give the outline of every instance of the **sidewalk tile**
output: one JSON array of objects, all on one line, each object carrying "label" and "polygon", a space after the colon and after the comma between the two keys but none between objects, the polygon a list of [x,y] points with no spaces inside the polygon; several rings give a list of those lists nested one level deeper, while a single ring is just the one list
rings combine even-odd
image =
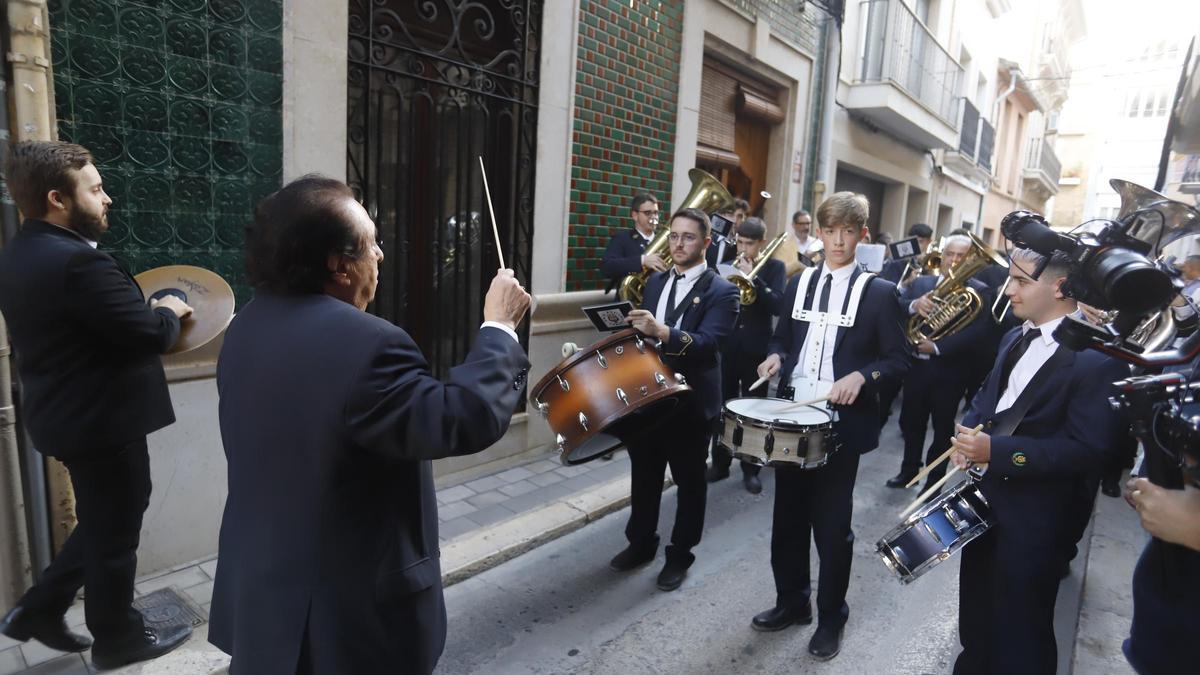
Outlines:
[{"label": "sidewalk tile", "polygon": [[85,624],[85,608],[83,600],[76,600],[66,613],[64,618],[69,628],[74,628]]},{"label": "sidewalk tile", "polygon": [[455,501],[439,508],[438,513],[439,519],[443,521],[449,521],[459,517],[467,515],[477,510],[477,507],[465,501]]},{"label": "sidewalk tile", "polygon": [[476,493],[480,493],[495,489],[504,484],[504,481],[494,475],[467,482],[464,485]]},{"label": "sidewalk tile", "polygon": [[478,524],[472,521],[468,517],[462,516],[439,524],[439,538],[445,541],[451,540],[465,533],[475,530],[479,528]]},{"label": "sidewalk tile", "polygon": [[588,472],[589,468],[585,465],[574,465],[572,466],[564,466],[554,470],[555,472],[562,476],[569,478]]},{"label": "sidewalk tile", "polygon": [[525,466],[524,468],[536,474],[539,474],[551,471],[562,466],[560,462],[548,459],[539,460]]},{"label": "sidewalk tile", "polygon": [[509,496],[497,490],[484,492],[468,499],[468,503],[480,509],[499,504],[507,500]]},{"label": "sidewalk tile", "polygon": [[0,650],[0,675],[10,675],[22,672],[26,669],[26,664],[19,648],[15,647]]},{"label": "sidewalk tile", "polygon": [[602,482],[607,482],[591,474],[582,474],[565,480],[561,485],[572,492],[582,492]]},{"label": "sidewalk tile", "polygon": [[560,482],[566,478],[554,471],[547,471],[547,472],[536,475],[529,479],[529,481],[539,486],[543,487]]},{"label": "sidewalk tile", "polygon": [[93,672],[79,655],[73,654],[63,656],[43,663],[24,671],[25,675],[89,675]]},{"label": "sidewalk tile", "polygon": [[536,490],[538,486],[528,480],[522,480],[500,488],[500,492],[512,497],[516,497]]},{"label": "sidewalk tile", "polygon": [[514,516],[514,512],[499,504],[496,504],[479,510],[472,514],[466,517],[480,526],[485,527],[510,518]]},{"label": "sidewalk tile", "polygon": [[[82,672],[87,672],[82,659],[78,654],[67,654],[47,647],[35,640],[31,640],[22,644],[19,648],[26,663],[30,667],[45,663],[65,657],[74,659],[80,666],[85,668]],[[71,672],[65,670],[62,672]]]},{"label": "sidewalk tile", "polygon": [[17,647],[20,643],[18,641],[1,634],[0,635],[0,651],[5,651],[11,648]]},{"label": "sidewalk tile", "polygon": [[171,573],[146,580],[136,585],[137,594],[144,595],[169,586],[175,586],[180,589],[185,589],[209,581],[209,577],[197,566],[193,566]]},{"label": "sidewalk tile", "polygon": [[210,581],[197,585],[183,591],[194,600],[198,605],[202,605],[211,601],[213,593],[214,581]]},{"label": "sidewalk tile", "polygon": [[463,485],[457,485],[455,486],[446,488],[437,491],[437,497],[447,503],[451,503],[456,501],[463,500],[475,495],[475,491]]},{"label": "sidewalk tile", "polygon": [[571,494],[571,491],[561,485],[551,485],[511,499],[504,503],[505,507],[517,513],[523,513],[547,506]]},{"label": "sidewalk tile", "polygon": [[202,563],[199,566],[204,573],[210,578],[215,579],[217,564],[217,559],[213,559]]},{"label": "sidewalk tile", "polygon": [[504,481],[506,483],[513,483],[530,478],[534,473],[522,467],[517,467],[497,474],[497,477]]}]

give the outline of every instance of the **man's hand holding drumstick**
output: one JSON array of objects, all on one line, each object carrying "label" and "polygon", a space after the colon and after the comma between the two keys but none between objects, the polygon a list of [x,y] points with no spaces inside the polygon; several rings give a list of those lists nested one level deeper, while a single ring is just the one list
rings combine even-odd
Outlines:
[{"label": "man's hand holding drumstick", "polygon": [[[854,371],[837,380],[833,383],[826,400],[836,405],[852,405],[857,399],[862,387],[866,381],[864,376],[859,371]],[[768,379],[776,374],[781,369],[781,359],[778,354],[772,353],[758,366],[757,371],[758,377]]]},{"label": "man's hand holding drumstick", "polygon": [[960,425],[956,425],[956,434],[952,439],[952,447],[954,451],[951,455],[951,462],[960,469],[966,469],[972,464],[987,464],[990,460],[990,435],[986,433]]}]

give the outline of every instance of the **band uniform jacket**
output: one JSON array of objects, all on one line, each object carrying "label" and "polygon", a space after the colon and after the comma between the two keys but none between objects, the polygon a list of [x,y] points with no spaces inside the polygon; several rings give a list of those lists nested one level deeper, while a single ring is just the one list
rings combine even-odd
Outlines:
[{"label": "band uniform jacket", "polygon": [[726,343],[726,354],[741,353],[760,356],[764,354],[771,336],[773,318],[780,314],[786,285],[785,265],[776,258],[767,261],[762,269],[753,280],[756,296],[755,302],[749,305],[741,306],[735,329]]},{"label": "band uniform jacket", "polygon": [[0,306],[11,333],[23,390],[23,419],[38,451],[63,459],[76,459],[99,449],[124,445],[176,421],[160,356],[169,349],[179,337],[180,320],[167,308],[150,309],[134,279],[107,253],[97,250],[78,234],[43,221],[30,219],[0,254]]},{"label": "band uniform jacket", "polygon": [[[979,485],[999,522],[1026,529],[1031,541],[1060,541],[1070,545],[1078,533],[1068,532],[1072,520],[1064,516],[1078,499],[1089,499],[1084,476],[1104,465],[1115,451],[1122,416],[1113,414],[1107,399],[1113,392],[1112,383],[1128,376],[1128,367],[1095,351],[1074,352],[1060,345],[1020,395],[1033,397],[1024,417],[1010,436],[991,436],[991,459]],[[989,432],[1003,419],[1004,411],[997,415],[994,411],[1007,383],[999,382],[1004,359],[1023,331],[1018,327],[1004,336],[992,369],[964,417],[963,426],[972,427],[983,424],[983,432]]]},{"label": "band uniform jacket", "polygon": [[[939,351],[929,359],[940,370],[949,369],[955,378],[965,378],[980,360],[989,364],[995,359],[994,335],[996,328],[990,314],[993,298],[992,290],[975,279],[967,279],[967,286],[977,292],[981,299],[981,308],[977,315],[964,327],[951,335],[933,341]],[[913,280],[908,287],[899,297],[899,304],[906,323],[916,314],[909,314],[909,307],[911,303],[934,289],[938,284],[938,277],[934,275],[924,275]]]},{"label": "band uniform jacket", "polygon": [[[661,354],[664,364],[685,377],[702,408],[707,420],[719,417],[723,403],[721,388],[720,350],[735,326],[740,307],[737,289],[732,283],[710,271],[705,272],[714,276],[707,289],[689,301],[680,318],[679,328],[671,327],[669,339],[661,345]],[[671,270],[653,274],[647,281],[642,308],[654,313],[661,295],[665,290]],[[704,283],[702,277],[696,284]],[[681,302],[687,298],[676,298]]]},{"label": "band uniform jacket", "polygon": [[613,236],[606,249],[601,261],[601,273],[608,281],[605,292],[610,292],[618,285],[625,276],[642,271],[643,266],[641,259],[648,241],[634,228],[619,233]]},{"label": "band uniform jacket", "polygon": [[438,547],[438,522],[430,459],[474,453],[489,447],[504,434],[526,381],[528,361],[520,345],[499,328],[482,327],[463,363],[451,369],[445,383],[433,377],[418,347],[404,330],[328,295],[279,295],[260,292],[232,321],[221,350],[217,375],[221,435],[228,464],[228,498],[220,531],[219,560],[211,609],[210,642],[233,656],[232,675],[293,675],[306,638],[315,675],[430,672],[444,648],[446,625]]},{"label": "band uniform jacket", "polygon": [[[894,285],[877,277],[870,280],[861,297],[854,326],[837,328],[832,361],[835,381],[856,370],[863,375],[865,382],[853,404],[837,407],[838,419],[834,427],[843,449],[865,453],[877,447],[880,433],[879,392],[886,380],[899,381],[910,366],[900,322],[901,318]],[[790,387],[792,373],[804,347],[809,324],[790,318],[801,276],[797,275],[790,280],[781,307],[781,315],[767,352],[779,354],[783,362],[780,372],[779,390]],[[823,265],[811,277],[805,296],[804,305],[816,309],[815,291],[819,278],[826,272]],[[850,277],[847,298],[862,271],[856,266]],[[840,313],[841,308],[830,307],[832,311]]]}]

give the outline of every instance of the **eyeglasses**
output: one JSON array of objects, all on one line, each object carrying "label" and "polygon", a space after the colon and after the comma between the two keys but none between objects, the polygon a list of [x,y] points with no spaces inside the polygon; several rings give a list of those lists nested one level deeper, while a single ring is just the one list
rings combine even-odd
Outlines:
[{"label": "eyeglasses", "polygon": [[636,212],[649,217],[656,217],[660,215],[661,211],[656,209],[657,210],[640,210]]},{"label": "eyeglasses", "polygon": [[681,240],[688,244],[696,243],[700,238],[695,234],[691,233],[680,233],[672,232],[668,234],[668,240],[672,243],[676,243]]}]

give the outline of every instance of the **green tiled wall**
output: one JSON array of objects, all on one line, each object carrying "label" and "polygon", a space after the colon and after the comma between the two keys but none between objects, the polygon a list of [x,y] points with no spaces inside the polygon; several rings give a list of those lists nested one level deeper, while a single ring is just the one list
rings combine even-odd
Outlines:
[{"label": "green tiled wall", "polygon": [[80,143],[92,151],[114,204],[109,211],[110,230],[100,243],[135,273],[166,264],[195,264],[215,271],[230,281],[241,303],[249,297],[243,271],[244,229],[258,200],[280,187],[282,156],[281,119],[281,0],[50,0],[56,112],[60,139]]},{"label": "green tiled wall", "polygon": [[628,207],[634,193],[647,190],[666,204],[671,195],[684,2],[635,0],[582,0],[577,56],[567,266],[567,291],[603,288],[598,265],[611,235],[631,226]]}]

